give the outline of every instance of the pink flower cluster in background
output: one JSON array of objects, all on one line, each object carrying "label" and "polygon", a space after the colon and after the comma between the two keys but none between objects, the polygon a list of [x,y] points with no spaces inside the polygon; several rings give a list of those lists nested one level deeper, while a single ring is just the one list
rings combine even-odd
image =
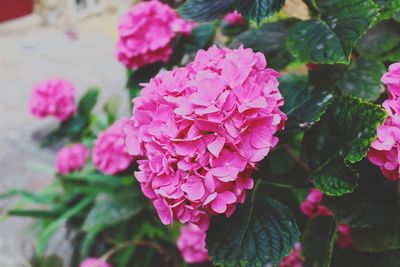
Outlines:
[{"label": "pink flower cluster in background", "polygon": [[[305,200],[300,207],[302,211],[307,217],[312,218],[319,216],[333,216],[332,212],[325,206],[321,204],[323,197],[323,193],[317,189],[311,188],[309,193]],[[337,240],[338,245],[343,248],[348,248],[353,246],[352,235],[351,228],[346,224],[339,224],[338,228],[338,232],[339,236]]]},{"label": "pink flower cluster in background", "polygon": [[245,23],[245,21],[242,15],[236,10],[224,16],[223,20],[228,24],[233,25],[241,25]]},{"label": "pink flower cluster in background", "polygon": [[186,263],[197,263],[204,262],[209,260],[208,252],[206,248],[206,233],[195,225],[191,224],[187,224],[180,228],[180,235],[177,241],[177,246],[182,255]]},{"label": "pink flower cluster in background", "polygon": [[86,258],[80,265],[80,267],[113,267],[110,265],[106,262],[96,258]]},{"label": "pink flower cluster in background", "polygon": [[33,89],[29,104],[29,107],[31,114],[37,117],[42,118],[49,116],[53,116],[62,122],[67,119],[76,112],[75,96],[76,90],[73,84],[66,80],[59,78],[52,78],[40,83],[36,84]]},{"label": "pink flower cluster in background", "polygon": [[282,267],[302,267],[301,247],[301,245],[300,243],[296,243],[295,248],[290,254],[290,255],[284,258],[281,262],[279,266]]},{"label": "pink flower cluster in background", "polygon": [[399,165],[400,159],[400,150],[399,152],[400,139],[400,63],[395,63],[390,66],[388,72],[383,75],[382,81],[387,87],[389,98],[382,105],[388,114],[384,124],[377,129],[377,139],[372,144],[368,154],[368,159],[374,164],[380,167],[381,172],[390,180],[398,180],[400,177],[400,169]]},{"label": "pink flower cluster in background", "polygon": [[96,139],[92,153],[93,164],[94,164],[96,168],[105,174],[113,175],[125,170],[130,166],[133,161],[133,157],[128,154],[125,143],[125,135],[123,131],[123,128],[129,120],[125,118],[123,118],[117,121],[106,130],[98,135],[97,139]]},{"label": "pink flower cluster in background", "polygon": [[242,47],[238,49],[218,48],[214,46],[206,51],[199,50],[194,61],[186,67],[163,72],[151,80],[141,91],[141,95],[133,100],[134,105],[133,116],[125,129],[128,152],[134,156],[144,156],[143,160],[138,161],[139,171],[135,173],[145,195],[152,200],[161,220],[165,224],[171,224],[175,217],[182,223],[192,222],[204,230],[208,227],[208,214],[225,214],[229,216],[234,212],[236,203],[244,203],[246,190],[253,188],[253,181],[250,177],[257,162],[261,161],[278,142],[278,138],[273,135],[283,128],[287,116],[278,109],[283,105],[283,99],[278,89],[278,72],[268,68],[264,55]]},{"label": "pink flower cluster in background", "polygon": [[172,43],[179,34],[185,35],[190,34],[194,26],[192,22],[185,21],[179,17],[176,11],[167,5],[156,0],[143,2],[133,5],[130,11],[121,18],[119,26],[119,40],[117,46],[117,57],[119,61],[129,68],[134,69],[160,61],[167,62],[172,54]]},{"label": "pink flower cluster in background", "polygon": [[81,144],[72,144],[74,145],[66,146],[59,150],[56,156],[56,168],[58,173],[66,175],[67,174],[74,171],[79,170],[83,168],[89,156],[89,149],[85,145]]}]

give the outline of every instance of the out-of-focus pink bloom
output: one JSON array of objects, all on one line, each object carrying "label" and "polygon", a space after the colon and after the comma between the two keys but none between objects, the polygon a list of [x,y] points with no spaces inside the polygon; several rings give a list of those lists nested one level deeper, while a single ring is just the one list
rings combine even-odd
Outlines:
[{"label": "out-of-focus pink bloom", "polygon": [[40,83],[36,84],[33,88],[32,94],[30,99],[29,106],[31,114],[37,117],[42,118],[49,116],[53,116],[57,118],[61,122],[67,119],[76,112],[75,95],[76,90],[72,83],[66,80],[59,78],[52,78]]},{"label": "out-of-focus pink bloom", "polygon": [[302,267],[301,247],[301,244],[298,242],[295,247],[295,249],[291,252],[289,256],[287,256],[283,259],[279,265],[281,267]]},{"label": "out-of-focus pink bloom", "polygon": [[74,145],[64,147],[57,152],[56,159],[56,166],[57,172],[65,175],[69,173],[83,168],[89,156],[89,149],[85,145],[81,144],[72,144]]},{"label": "out-of-focus pink bloom", "polygon": [[180,235],[177,241],[177,246],[182,255],[186,263],[199,263],[204,262],[209,260],[208,252],[206,248],[206,243],[205,241],[206,237],[206,233],[200,229],[195,225],[191,224],[187,224],[189,225],[182,226],[180,230]]},{"label": "out-of-focus pink bloom", "polygon": [[224,16],[223,20],[228,24],[233,25],[238,24],[236,25],[241,25],[245,23],[245,21],[242,15],[236,10]]},{"label": "out-of-focus pink bloom", "polygon": [[389,97],[382,105],[388,115],[383,125],[377,129],[377,138],[371,145],[371,147],[368,153],[368,159],[374,164],[380,167],[382,173],[390,180],[396,180],[400,179],[400,169],[399,165],[400,161],[400,151],[399,153],[400,138],[400,63],[395,63],[390,66],[388,72],[383,75],[382,80],[387,86]]},{"label": "out-of-focus pink bloom", "polygon": [[319,191],[319,190],[315,188],[310,188],[310,192],[303,203],[301,203],[300,207],[302,211],[307,217],[312,218],[318,216],[332,216],[332,214],[328,208],[320,203],[321,203],[323,197],[323,193]]},{"label": "out-of-focus pink bloom", "polygon": [[[307,217],[312,218],[319,216],[333,216],[332,212],[325,206],[321,204],[323,197],[323,193],[319,191],[319,190],[315,188],[311,188],[309,193],[303,203],[301,203],[300,207],[302,211]],[[352,247],[353,244],[350,225],[345,224],[338,224],[338,238],[337,243],[340,247],[345,248]]]},{"label": "out-of-focus pink bloom", "polygon": [[204,230],[208,227],[208,214],[225,214],[229,217],[234,211],[237,203],[243,203],[245,199],[245,191],[253,188],[253,181],[250,177],[256,163],[263,159],[278,142],[278,138],[274,136],[277,131],[283,129],[287,116],[278,109],[283,105],[283,99],[278,89],[279,72],[266,68],[266,61],[264,55],[245,48],[233,49],[212,47],[206,51],[202,50],[198,51],[195,60],[186,67],[163,72],[151,80],[141,91],[141,95],[133,100],[134,106],[133,115],[129,123],[124,129],[127,136],[126,141],[129,153],[136,157],[143,156],[143,160],[138,161],[139,169],[134,175],[140,183],[144,194],[152,200],[163,224],[170,224],[175,217],[182,223],[192,222]]},{"label": "out-of-focus pink bloom", "polygon": [[112,267],[111,265],[104,261],[97,258],[86,258],[80,265],[80,267]]},{"label": "out-of-focus pink bloom", "polygon": [[167,5],[162,3],[157,0],[152,0],[133,5],[129,12],[121,18],[119,26],[119,39],[117,47],[117,59],[130,69],[134,69],[160,61],[167,62],[172,54],[172,43],[179,34],[186,35],[190,34],[195,24],[184,20],[179,17],[176,11]]},{"label": "out-of-focus pink bloom", "polygon": [[123,118],[113,124],[113,125],[103,132],[99,134],[94,146],[92,153],[93,162],[96,168],[97,169],[106,174],[113,175],[125,170],[130,166],[134,158],[128,154],[127,149],[125,144],[125,140],[126,136],[123,131],[123,127],[127,124],[128,120],[129,119]]},{"label": "out-of-focus pink bloom", "polygon": [[337,242],[338,246],[339,246],[343,248],[349,248],[353,247],[352,232],[352,231],[349,225],[345,224],[339,224],[338,227],[338,237]]}]

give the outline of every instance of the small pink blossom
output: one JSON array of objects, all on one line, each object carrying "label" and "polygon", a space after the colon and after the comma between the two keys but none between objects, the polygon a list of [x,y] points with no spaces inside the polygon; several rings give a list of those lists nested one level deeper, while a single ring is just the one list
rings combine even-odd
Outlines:
[{"label": "small pink blossom", "polygon": [[128,154],[126,149],[125,140],[126,136],[123,131],[123,127],[127,124],[128,120],[129,119],[123,118],[113,124],[113,125],[103,132],[99,134],[97,139],[94,144],[94,147],[92,153],[93,162],[96,168],[97,169],[106,174],[113,175],[125,170],[130,166],[134,158]]},{"label": "small pink blossom", "polygon": [[302,211],[307,217],[312,218],[318,216],[332,216],[332,214],[328,208],[320,203],[321,202],[323,197],[323,193],[319,191],[319,190],[315,188],[310,188],[310,192],[307,196],[305,201],[300,205]]},{"label": "small pink blossom", "polygon": [[80,265],[80,267],[112,267],[111,265],[104,261],[100,259],[96,258],[86,258]]},{"label": "small pink blossom", "polygon": [[301,247],[301,246],[300,242],[296,243],[295,247],[290,254],[284,258],[283,259],[279,265],[279,267],[302,267]]},{"label": "small pink blossom", "polygon": [[345,224],[339,224],[338,227],[338,237],[337,242],[338,246],[339,246],[343,248],[349,248],[353,247],[352,232],[352,231],[349,225]]},{"label": "small pink blossom", "polygon": [[384,176],[391,180],[396,180],[400,179],[400,132],[400,63],[395,63],[390,66],[388,72],[383,75],[382,80],[386,85],[389,95],[389,99],[385,100],[382,105],[388,115],[383,125],[379,126],[377,130],[377,138],[371,145],[371,147],[368,153],[368,158],[371,162],[379,167]]},{"label": "small pink blossom", "polygon": [[83,168],[89,156],[89,149],[85,145],[81,144],[75,144],[70,146],[64,147],[57,152],[56,159],[56,167],[58,172],[65,175],[69,173]]},{"label": "small pink blossom", "polygon": [[133,5],[129,12],[121,18],[119,26],[119,39],[117,47],[117,59],[131,69],[136,69],[145,65],[161,61],[166,63],[172,54],[172,43],[179,34],[185,35],[190,34],[195,24],[179,18],[178,13],[173,9],[167,5],[162,3],[157,0],[152,0]]},{"label": "small pink blossom", "polygon": [[67,119],[76,112],[75,95],[76,90],[72,83],[66,80],[59,78],[53,78],[40,83],[36,84],[33,88],[32,94],[30,99],[29,106],[31,114],[37,117],[42,118],[49,116],[53,116],[57,118],[61,122]]},{"label": "small pink blossom", "polygon": [[242,15],[236,10],[232,12],[225,15],[223,19],[227,24],[234,25],[236,24],[241,25],[245,23],[245,21]]},{"label": "small pink blossom", "polygon": [[187,224],[189,225],[182,226],[180,230],[180,235],[177,241],[177,246],[182,255],[186,263],[199,263],[204,262],[209,260],[208,252],[206,248],[206,233],[193,224]]},{"label": "small pink blossom", "polygon": [[[311,188],[309,193],[303,203],[301,203],[300,207],[303,213],[309,218],[313,218],[317,216],[333,216],[332,212],[325,206],[321,204],[324,194],[315,188]],[[346,224],[340,223],[338,226],[338,236],[337,243],[340,247],[344,248],[348,248],[353,246],[353,244],[350,226]]]},{"label": "small pink blossom", "polygon": [[135,157],[144,157],[138,161],[139,169],[134,175],[140,183],[144,194],[152,200],[161,220],[165,224],[171,224],[174,218],[183,223],[191,222],[204,230],[208,228],[208,215],[223,214],[229,216],[234,212],[236,204],[245,202],[246,191],[254,187],[251,175],[257,163],[262,160],[277,143],[276,132],[283,129],[287,116],[279,110],[283,103],[278,87],[279,72],[266,68],[266,61],[264,55],[242,47],[238,49],[218,48],[214,46],[206,51],[199,50],[194,61],[185,67],[163,72],[151,80],[141,91],[141,95],[133,100],[134,107],[132,119],[124,128],[128,152]]}]

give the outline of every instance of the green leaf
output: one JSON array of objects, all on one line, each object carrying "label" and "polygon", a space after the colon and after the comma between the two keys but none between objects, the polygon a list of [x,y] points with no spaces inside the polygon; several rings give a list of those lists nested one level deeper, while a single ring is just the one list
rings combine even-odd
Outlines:
[{"label": "green leaf", "polygon": [[325,216],[319,216],[312,219],[309,223],[303,235],[301,243],[302,247],[302,255],[304,259],[303,264],[304,267],[329,267],[331,261],[333,250],[334,249],[337,236],[337,226],[335,221],[333,218]]},{"label": "green leaf", "polygon": [[287,45],[292,54],[301,60],[306,62],[331,64],[336,63],[349,63],[351,51],[356,43],[376,21],[378,16],[378,6],[371,0],[342,0],[340,1],[321,1],[325,4],[330,6],[326,10],[319,5],[319,1],[315,1],[321,10],[321,20],[314,19],[297,23],[291,30],[288,37]]},{"label": "green leaf", "polygon": [[212,43],[213,39],[215,35],[215,27],[213,23],[205,23],[200,25],[193,29],[191,35],[184,40],[184,52],[187,53],[194,53],[201,49],[207,49]]},{"label": "green leaf", "polygon": [[398,0],[375,0],[376,2],[379,6],[381,15],[381,19],[390,19],[394,14],[400,10],[400,1]]},{"label": "green leaf", "polygon": [[294,60],[293,58],[285,46],[286,37],[290,27],[298,20],[294,19],[289,19],[276,22],[267,23],[262,25],[259,29],[251,29],[240,34],[233,40],[232,47],[238,47],[243,44],[245,48],[250,48],[257,52],[263,52],[267,59],[268,66],[277,69],[281,69],[285,67]]},{"label": "green leaf", "polygon": [[183,18],[191,20],[200,22],[213,20],[233,10],[234,8],[234,0],[188,0],[179,9],[180,14]]},{"label": "green leaf", "polygon": [[91,210],[86,218],[82,228],[83,230],[88,232],[94,229],[105,228],[116,225],[129,219],[138,214],[142,210],[144,206],[141,197],[139,193],[134,191],[126,191],[121,193],[114,196],[113,195],[103,194],[98,195],[94,206]]},{"label": "green leaf", "polygon": [[93,200],[91,197],[87,197],[71,208],[62,215],[57,219],[48,225],[41,234],[39,238],[39,243],[37,248],[38,252],[39,255],[43,255],[45,252],[48,243],[50,239],[53,235],[63,224],[67,222],[67,220],[73,217],[81,212],[90,205],[92,204]]},{"label": "green leaf", "polygon": [[389,52],[383,56],[383,60],[388,61],[395,62],[400,60],[400,48],[395,48],[395,49]]},{"label": "green leaf", "polygon": [[295,24],[288,33],[288,37],[286,45],[290,52],[297,58],[305,62],[326,64],[341,63],[346,63],[348,59],[346,54],[337,35],[333,32],[325,22],[315,19],[311,20],[301,21]]},{"label": "green leaf", "polygon": [[361,98],[367,100],[374,100],[378,99],[380,95],[384,92],[384,87],[381,81],[382,75],[386,72],[386,68],[384,64],[378,60],[358,58],[353,61],[344,75],[340,81],[335,85],[345,94],[350,94]]},{"label": "green leaf", "polygon": [[104,111],[107,115],[108,124],[111,125],[118,117],[118,110],[121,104],[118,96],[114,96],[110,98],[109,98],[104,105],[103,108]]},{"label": "green leaf", "polygon": [[304,139],[304,152],[312,170],[311,178],[316,186],[327,195],[340,195],[353,191],[356,185],[357,175],[349,168],[349,164],[357,162],[366,156],[372,142],[376,137],[376,130],[378,126],[382,124],[386,116],[385,111],[380,107],[350,96],[344,96],[337,99],[332,103],[323,117],[310,131],[306,132]]},{"label": "green leaf", "polygon": [[375,225],[371,227],[365,228],[357,228],[352,230],[352,236],[354,244],[356,248],[363,251],[374,252],[378,252],[397,249],[400,249],[400,217],[395,220]]},{"label": "green leaf", "polygon": [[43,219],[54,219],[58,216],[60,215],[58,211],[36,210],[27,210],[13,209],[8,211],[8,215],[12,216],[16,216],[29,217]]},{"label": "green leaf", "polygon": [[369,58],[371,57],[378,58],[395,48],[399,46],[400,40],[400,35],[399,31],[396,31],[396,23],[392,21],[384,21],[369,30],[366,34],[357,44],[356,48],[358,53],[362,55],[365,58]]},{"label": "green leaf", "polygon": [[281,110],[288,116],[288,120],[286,124],[286,131],[297,129],[305,129],[309,128],[321,119],[320,118],[325,112],[333,97],[332,93],[326,90],[319,90],[308,84],[306,76],[294,75],[285,75],[280,80],[280,91],[285,100],[285,103]]},{"label": "green leaf", "polygon": [[219,216],[213,219],[209,228],[206,241],[209,254],[214,264],[222,266],[242,266],[250,267],[274,265],[280,262],[284,256],[288,255],[298,240],[299,236],[299,231],[295,221],[291,212],[286,206],[275,200],[257,195],[251,199],[249,198],[244,205],[238,206],[234,214],[228,219],[223,216]]},{"label": "green leaf", "polygon": [[[357,228],[368,227],[393,220],[398,211],[398,208],[396,204],[397,192],[397,187],[393,183],[385,182],[378,184],[368,183],[368,187],[357,189],[354,193],[338,197],[333,197],[325,196],[322,203],[327,206],[341,223],[346,223],[352,228]],[[362,180],[368,178],[362,176]]]},{"label": "green leaf", "polygon": [[99,90],[96,88],[92,88],[87,91],[84,96],[81,97],[78,104],[78,114],[83,117],[86,118],[87,118],[97,102],[99,94]]},{"label": "green leaf", "polygon": [[246,19],[253,20],[258,24],[265,18],[269,17],[273,15],[281,9],[285,3],[285,0],[236,0],[235,4],[237,9]]},{"label": "green leaf", "polygon": [[349,56],[355,44],[377,20],[379,12],[377,5],[371,0],[342,0],[327,10],[327,12],[322,14],[322,18],[336,34],[341,41],[343,49],[348,57]]},{"label": "green leaf", "polygon": [[13,197],[14,196],[19,196],[25,200],[31,202],[38,204],[48,204],[53,203],[58,194],[57,192],[45,192],[40,194],[36,194],[32,192],[23,190],[10,190],[10,191],[0,194],[0,199],[5,198]]},{"label": "green leaf", "polygon": [[226,36],[230,37],[234,37],[242,33],[248,29],[248,24],[245,23],[241,24],[231,24],[227,23],[224,21],[222,21],[221,26],[221,33]]},{"label": "green leaf", "polygon": [[312,173],[312,178],[314,182],[315,187],[321,191],[328,195],[341,195],[353,192],[356,187],[357,187],[358,175],[350,166],[344,162],[343,158],[338,156],[329,160],[323,165]]}]

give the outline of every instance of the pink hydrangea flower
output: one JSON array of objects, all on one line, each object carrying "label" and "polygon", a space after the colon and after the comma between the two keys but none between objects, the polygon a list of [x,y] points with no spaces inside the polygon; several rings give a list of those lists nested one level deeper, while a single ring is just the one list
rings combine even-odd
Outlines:
[{"label": "pink hydrangea flower", "polygon": [[129,119],[123,118],[116,122],[106,130],[99,134],[94,146],[92,153],[93,162],[96,168],[97,169],[106,174],[113,175],[125,170],[130,166],[133,161],[133,157],[128,154],[125,142],[126,137],[123,131],[123,127],[127,124],[128,120]]},{"label": "pink hydrangea flower", "polygon": [[112,267],[111,265],[104,261],[96,258],[86,258],[80,265],[80,267]]},{"label": "pink hydrangea flower", "polygon": [[89,149],[85,145],[81,144],[73,144],[73,145],[65,147],[59,150],[56,156],[56,166],[57,172],[65,175],[69,173],[83,168],[89,156]]},{"label": "pink hydrangea flower", "polygon": [[180,235],[177,241],[177,246],[182,255],[186,263],[199,263],[204,262],[209,260],[208,252],[206,248],[206,233],[193,224],[187,224],[189,225],[182,226],[180,230]]},{"label": "pink hydrangea flower", "polygon": [[337,242],[338,246],[339,246],[343,248],[349,248],[353,247],[352,232],[352,231],[349,225],[345,224],[339,224],[338,227],[338,237]]},{"label": "pink hydrangea flower", "polygon": [[[309,193],[303,203],[301,203],[300,207],[303,213],[309,218],[313,218],[317,216],[333,216],[332,212],[325,206],[321,204],[323,197],[323,193],[319,191],[319,190],[315,188],[311,188]],[[342,223],[338,225],[338,238],[337,243],[340,247],[344,248],[348,248],[353,246],[352,235],[351,229],[349,225]]]},{"label": "pink hydrangea flower", "polygon": [[119,61],[129,68],[134,69],[160,61],[167,62],[172,54],[172,43],[179,34],[185,35],[190,34],[195,24],[184,20],[179,17],[176,11],[167,5],[162,3],[157,0],[152,0],[133,5],[130,11],[121,18],[119,26],[119,40],[117,46],[117,57]]},{"label": "pink hydrangea flower", "polygon": [[161,220],[165,224],[171,224],[175,217],[182,223],[192,222],[204,230],[208,227],[208,214],[225,214],[229,217],[234,211],[237,203],[243,203],[245,199],[245,191],[253,187],[253,181],[250,177],[256,163],[263,159],[278,142],[278,138],[273,135],[283,128],[287,116],[278,109],[283,105],[283,99],[278,89],[278,81],[279,73],[266,67],[266,61],[264,55],[242,47],[238,49],[218,48],[214,46],[206,51],[199,50],[194,61],[186,67],[163,72],[151,80],[141,91],[141,95],[133,100],[134,106],[133,115],[129,123],[124,129],[127,136],[126,143],[130,154],[137,157],[141,156],[145,159],[138,161],[139,171],[135,173],[145,195],[152,200]]},{"label": "pink hydrangea flower", "polygon": [[371,162],[379,167],[384,176],[391,180],[396,180],[400,179],[400,169],[399,165],[400,159],[400,154],[399,150],[400,144],[400,97],[399,99],[400,91],[400,63],[395,63],[390,66],[387,73],[383,75],[382,80],[387,86],[388,92],[390,98],[385,101],[382,106],[386,111],[388,115],[383,125],[377,128],[377,138],[371,145],[371,147],[368,153],[368,158]]},{"label": "pink hydrangea flower", "polygon": [[245,21],[242,15],[236,10],[232,12],[225,15],[223,19],[227,24],[233,25],[238,24],[236,25],[241,25],[245,23]]},{"label": "pink hydrangea flower", "polygon": [[75,95],[76,90],[72,83],[66,80],[59,78],[53,78],[40,83],[36,84],[33,88],[32,94],[30,99],[29,106],[31,114],[37,117],[42,118],[49,116],[53,116],[57,118],[61,122],[67,119],[76,112]]},{"label": "pink hydrangea flower", "polygon": [[389,66],[389,68],[388,72],[384,74],[381,80],[386,85],[389,92],[389,95],[393,98],[397,99],[400,95],[400,62],[393,64]]},{"label": "pink hydrangea flower", "polygon": [[301,246],[300,242],[296,243],[295,248],[291,253],[282,260],[279,266],[282,267],[302,267],[301,247]]}]

